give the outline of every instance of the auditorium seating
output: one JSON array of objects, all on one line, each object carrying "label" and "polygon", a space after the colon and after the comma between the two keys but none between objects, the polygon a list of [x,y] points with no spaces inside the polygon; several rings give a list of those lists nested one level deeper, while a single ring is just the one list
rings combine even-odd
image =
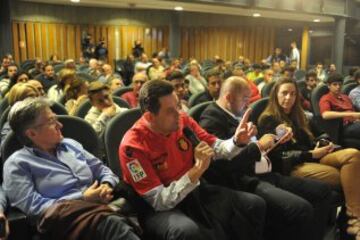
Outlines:
[{"label": "auditorium seating", "polygon": [[120,97],[127,92],[129,92],[133,90],[133,87],[129,86],[125,86],[127,87],[122,87],[118,89],[112,93],[113,96],[117,96]]},{"label": "auditorium seating", "polygon": [[[75,116],[82,118],[85,118],[86,115],[92,106],[90,101],[89,99],[87,100],[81,104],[75,113]],[[125,108],[129,108],[129,104],[124,100],[119,97],[115,96],[113,96],[113,101],[120,107]]]},{"label": "auditorium seating", "polygon": [[197,93],[193,95],[189,98],[188,105],[189,109],[190,108],[200,103],[202,103],[198,101],[202,98],[201,97],[207,92],[204,91]]},{"label": "auditorium seating", "polygon": [[202,113],[206,108],[208,105],[212,103],[212,101],[209,101],[201,103],[197,105],[196,105],[189,109],[188,114],[190,116],[196,121],[199,122],[200,118],[200,117]]},{"label": "auditorium seating", "polygon": [[[71,138],[81,143],[86,150],[95,155],[98,155],[99,151],[99,141],[97,135],[94,130],[87,122],[82,119],[75,117],[63,115],[59,115],[58,118],[59,122],[61,122],[63,126],[62,132],[65,137]],[[29,225],[29,221],[23,213],[17,209],[11,208],[8,212],[8,217],[10,225],[11,231],[10,239],[14,240],[31,240],[35,229]],[[18,140],[12,131],[6,138],[3,145],[1,151],[3,159],[2,166],[8,157],[15,151],[21,148],[22,144]]]},{"label": "auditorium seating", "polygon": [[319,103],[322,96],[329,92],[328,86],[324,84],[319,84],[313,91],[311,95],[311,103],[314,115],[314,122],[316,126],[319,130],[328,134],[333,142],[341,145],[345,147],[354,147],[360,150],[360,141],[358,136],[354,136],[354,138],[345,138],[341,137],[342,135],[343,123],[342,119],[335,119],[327,120],[323,119],[320,112]]}]

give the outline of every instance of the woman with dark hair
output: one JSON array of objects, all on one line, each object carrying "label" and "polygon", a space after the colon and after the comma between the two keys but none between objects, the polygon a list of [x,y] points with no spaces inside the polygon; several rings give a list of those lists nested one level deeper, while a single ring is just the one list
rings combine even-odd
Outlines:
[{"label": "woman with dark hair", "polygon": [[[316,139],[313,134],[301,104],[299,90],[296,83],[292,80],[288,78],[283,78],[276,83],[270,95],[269,102],[266,108],[259,118],[258,122],[259,134],[275,133],[275,129],[279,124],[283,123],[292,128],[293,134],[292,140],[275,148],[269,155],[272,161],[274,170],[284,172],[284,168],[288,170],[292,176],[301,177],[306,177],[326,182],[335,188],[342,188],[345,196],[347,210],[347,214],[350,219],[348,222],[347,232],[352,235],[356,235],[358,240],[360,235],[360,152],[356,149],[349,148],[336,151],[335,145],[325,138],[320,137]],[[282,163],[285,158],[290,164],[288,166]]]},{"label": "woman with dark hair", "polygon": [[26,72],[22,71],[15,73],[10,79],[9,85],[7,89],[4,93],[4,95],[6,95],[16,83],[20,83],[20,82],[24,83],[29,81],[30,77],[29,76]]},{"label": "woman with dark hair", "polygon": [[47,95],[49,99],[55,101],[59,101],[61,98],[65,93],[67,89],[71,84],[74,80],[76,76],[76,74],[75,70],[71,69],[63,68],[59,73],[59,79],[56,85],[53,85],[48,91]]},{"label": "woman with dark hair", "polygon": [[69,114],[70,115],[74,115],[76,112],[78,108],[84,101],[88,99],[88,84],[85,80],[78,78],[76,78],[70,85],[68,89],[65,94],[66,102],[65,107]]}]

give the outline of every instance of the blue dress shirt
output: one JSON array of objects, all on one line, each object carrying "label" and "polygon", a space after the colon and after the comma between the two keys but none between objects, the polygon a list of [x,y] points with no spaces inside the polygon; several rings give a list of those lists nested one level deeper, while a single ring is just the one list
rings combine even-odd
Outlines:
[{"label": "blue dress shirt", "polygon": [[46,209],[58,201],[65,200],[81,199],[83,191],[87,188],[97,179],[100,183],[107,182],[114,186],[119,182],[118,177],[97,158],[85,150],[81,144],[71,139],[63,139],[56,149],[56,157],[42,151],[36,148],[24,147],[11,155],[5,163],[4,168],[4,178],[3,187],[11,205],[18,208],[31,217],[37,217],[43,213]]}]

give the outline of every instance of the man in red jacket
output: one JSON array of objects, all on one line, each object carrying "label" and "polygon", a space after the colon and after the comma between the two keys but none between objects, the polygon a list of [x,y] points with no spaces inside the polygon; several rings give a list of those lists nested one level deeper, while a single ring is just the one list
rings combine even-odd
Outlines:
[{"label": "man in red jacket", "polygon": [[[221,140],[203,130],[194,120],[180,111],[177,97],[171,84],[165,81],[154,80],[145,83],[140,91],[139,100],[143,115],[125,135],[119,149],[120,162],[124,180],[131,185],[140,196],[153,207],[154,211],[144,214],[140,214],[140,221],[145,231],[145,236],[154,239],[192,239],[197,240],[220,239],[224,240],[231,239],[261,239],[265,210],[265,204],[263,200],[255,195],[208,184],[200,180],[203,174],[213,159],[232,159],[242,150],[242,146],[255,131],[252,126],[242,122],[234,137],[227,140]],[[185,127],[191,129],[200,140],[198,145],[182,132]]]}]

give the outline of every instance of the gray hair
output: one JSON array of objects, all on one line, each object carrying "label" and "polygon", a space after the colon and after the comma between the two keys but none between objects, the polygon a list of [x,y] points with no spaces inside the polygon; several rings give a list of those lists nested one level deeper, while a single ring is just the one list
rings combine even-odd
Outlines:
[{"label": "gray hair", "polygon": [[32,141],[25,135],[25,131],[35,124],[35,122],[41,113],[43,111],[47,108],[50,108],[50,103],[47,99],[43,98],[28,98],[24,100],[17,102],[11,107],[8,118],[9,124],[11,128],[15,133],[20,142],[28,146],[32,146]]}]

